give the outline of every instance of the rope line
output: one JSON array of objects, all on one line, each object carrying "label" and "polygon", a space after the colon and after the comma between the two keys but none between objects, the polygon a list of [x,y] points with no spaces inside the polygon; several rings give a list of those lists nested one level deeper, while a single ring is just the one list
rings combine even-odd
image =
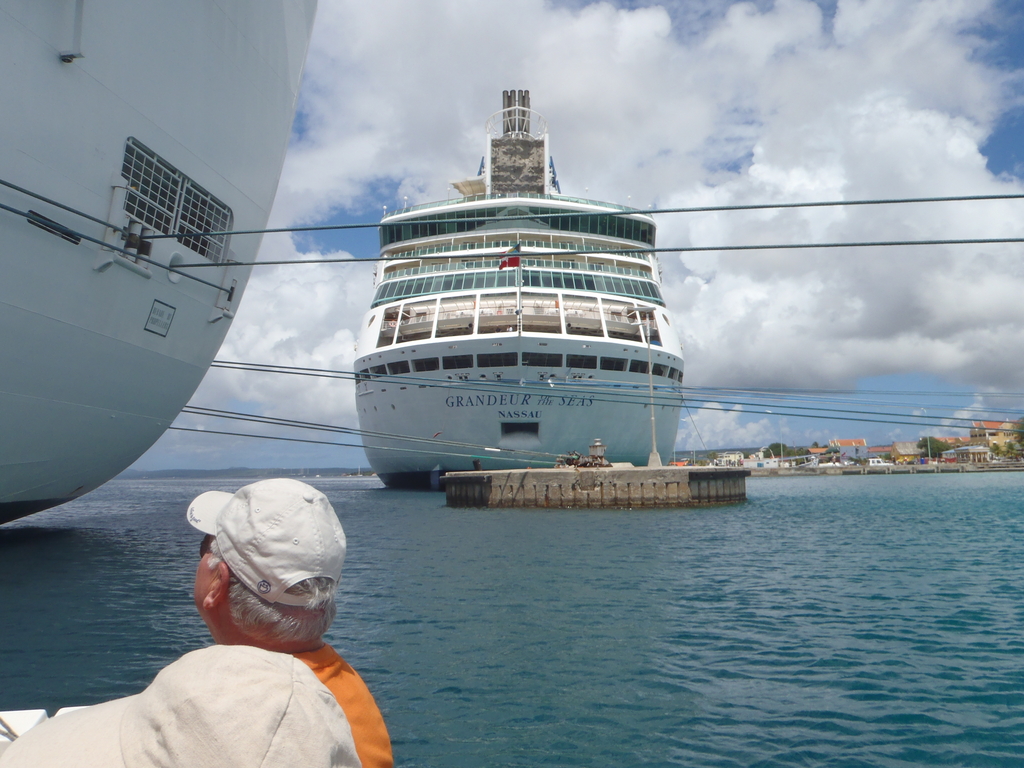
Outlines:
[{"label": "rope line", "polygon": [[[908,420],[895,423],[935,427],[934,420],[939,417],[945,422],[938,425],[966,429],[982,416],[992,414],[991,410],[973,406],[953,406],[929,405],[930,410],[969,411],[976,416],[943,416],[897,413],[875,410],[834,408],[829,406],[861,404],[878,408],[913,408],[918,406],[894,403],[890,405],[871,400],[847,401],[824,400],[820,405],[804,405],[786,404],[785,399],[795,399],[802,390],[781,390],[787,397],[778,396],[771,390],[757,390],[764,396],[760,399],[754,397],[723,399],[722,394],[738,391],[729,389],[715,390],[682,387],[667,391],[656,389],[656,404],[665,407],[686,407],[684,400],[761,409],[769,407],[787,412],[774,414],[805,418],[824,418],[832,414],[850,414],[858,416],[898,417]],[[650,401],[646,389],[636,385],[625,385],[628,389],[598,380],[588,380],[584,385],[577,380],[561,381],[557,382],[563,392],[566,385],[583,389],[586,397],[593,397],[596,402],[609,402],[644,406]],[[442,381],[407,374],[395,375],[380,374],[371,380],[388,385],[402,384],[469,392],[491,393],[497,387],[519,386],[515,379],[496,381]],[[231,361],[215,361],[212,367],[234,370],[353,380],[357,375],[350,371],[266,365]],[[530,390],[542,394],[544,381],[529,383]],[[735,409],[706,406],[692,406],[696,409],[730,411]],[[1024,397],[1024,393],[1000,393],[1006,397]],[[1018,409],[1003,409],[1003,413],[1024,413]],[[951,393],[929,393],[934,396],[946,397]],[[869,419],[874,423],[890,423],[882,419]],[[962,396],[975,396],[979,393],[955,393]],[[807,390],[815,393],[830,392],[826,390]],[[895,390],[886,394],[903,395]],[[757,411],[744,411],[751,415]]]},{"label": "rope line", "polygon": [[[411,443],[425,443],[431,446],[430,450],[404,447],[328,441],[172,426],[175,430],[234,436],[360,448],[370,447],[376,450],[435,455],[551,463],[557,455],[551,453],[495,448],[478,444],[359,429],[299,420],[255,415],[216,409],[187,406],[182,413],[204,417],[221,418],[266,425],[307,430],[336,432],[380,440],[388,440]],[[798,413],[788,405],[780,407],[774,402],[769,402],[776,409],[771,414],[776,416],[891,425],[896,424],[923,427],[967,428],[949,424],[950,418],[937,420],[933,417],[877,413],[867,411],[839,410],[832,411],[845,415],[829,415]],[[734,412],[733,408],[726,408],[719,405],[692,405],[684,402],[683,406],[693,422],[691,409],[725,412]],[[887,416],[883,419],[865,418],[876,415]],[[892,416],[915,419],[907,421]]]},{"label": "rope line", "polygon": [[[323,424],[286,419],[275,419],[255,417],[245,414],[208,414],[189,411],[182,411],[192,415],[225,418],[239,421],[317,431],[328,431],[356,435],[369,435],[377,438],[463,447],[478,450],[489,447],[488,456],[507,454],[517,454],[509,458],[520,460],[527,456],[532,457],[553,457],[557,454],[506,449],[497,449],[479,444],[435,440],[394,433],[374,432]],[[939,420],[909,422],[893,419],[877,419],[857,418],[853,416],[821,416],[815,417],[823,420],[856,422],[863,423],[955,428]],[[411,449],[373,445],[367,446],[361,443],[347,447],[367,447],[383,450],[394,450],[430,453],[438,452],[432,450],[418,451]],[[706,405],[697,405],[689,404],[688,409],[732,412],[732,409]],[[771,414],[777,416],[806,417],[806,415],[778,411]],[[467,455],[463,453],[453,452],[449,455]],[[184,429],[180,426],[171,428]]]},{"label": "rope line", "polygon": [[47,203],[61,209],[124,234],[128,234],[125,229],[117,226],[79,210],[42,195],[34,192],[5,180],[0,178],[0,185],[4,186],[36,199]]},{"label": "rope line", "polygon": [[[517,379],[487,380],[459,380],[443,381],[407,374],[397,375],[373,374],[373,381],[388,385],[401,385],[434,388],[451,389],[453,394],[468,393],[493,393],[497,386],[519,386],[530,389],[528,394],[542,396],[550,392],[543,387],[554,388],[556,380],[538,380],[520,383]],[[559,386],[579,387],[581,391],[573,392],[571,396],[592,398],[596,402],[629,402],[635,399],[635,404],[645,406],[650,402],[646,386],[627,384],[620,385],[600,380],[557,380]],[[356,379],[358,375],[351,372],[304,372],[300,370],[275,370],[258,366],[220,365],[214,363],[211,367],[235,370],[350,380]],[[682,399],[682,392],[676,387],[669,388],[655,387],[656,405],[677,407]],[[626,397],[612,398],[600,396],[602,389],[611,392],[617,391]],[[557,396],[563,396],[564,389]]]},{"label": "rope line", "polygon": [[[641,249],[595,249],[583,251],[558,249],[541,249],[524,252],[524,256],[623,255],[657,253],[685,253],[722,251],[726,252],[776,250],[799,250],[853,248],[878,248],[919,246],[1024,244],[1024,237],[1006,238],[975,238],[919,240],[871,241],[820,243],[767,244],[653,247]],[[231,262],[236,265],[253,267],[262,266],[366,263],[453,257],[459,252],[452,251],[422,256],[407,256],[274,260],[246,262]],[[177,268],[197,268],[221,266],[217,263],[203,262],[178,264]]]},{"label": "rope line", "polygon": [[[360,436],[451,447],[461,447],[478,450],[488,447],[490,452],[529,457],[541,456],[553,458],[558,455],[546,452],[504,448],[497,449],[480,444],[459,441],[441,440],[410,435],[383,432],[276,417],[263,416],[224,410],[186,406],[181,413],[281,426],[320,431],[327,431]],[[372,448],[385,447],[373,445]]]},{"label": "rope line", "polygon": [[[181,431],[325,445],[354,448],[371,448],[375,450],[432,455],[456,456],[466,458],[485,458],[507,461],[553,463],[554,453],[515,451],[507,449],[497,449],[479,444],[458,443],[387,433],[365,431],[361,430],[287,419],[273,419],[269,417],[256,417],[245,414],[226,412],[219,414],[184,411],[193,415],[226,418],[240,421],[319,431],[334,431],[349,434],[371,434],[376,437],[402,441],[431,443],[437,446],[431,449],[376,445],[366,445],[362,443],[346,443],[271,435],[266,435],[194,428],[172,425],[169,429]],[[880,424],[895,424],[917,426],[947,427],[950,425],[939,422],[908,422],[891,419],[885,420],[858,418],[847,416],[819,416],[824,420]],[[731,409],[697,404],[689,409],[731,412]],[[456,446],[460,445],[472,452],[437,449],[443,445]],[[784,412],[773,413],[778,416],[801,416]]]},{"label": "rope line", "polygon": [[[575,251],[557,249],[530,251],[535,255],[563,255],[709,252],[713,251],[796,250],[814,249],[902,247],[917,246],[1014,244],[1024,242],[1024,238],[962,238],[954,239],[875,241],[830,243],[760,244],[745,245],[685,246]],[[664,208],[658,209],[624,209],[617,211],[617,215],[650,215],[763,210],[956,202],[969,202],[1023,199],[1024,193],[1008,193],[995,195],[968,195],[937,197],[823,201]],[[97,244],[136,260],[176,273],[225,292],[229,289],[190,275],[181,269],[220,267],[224,264],[209,262],[186,263],[171,267],[56,223],[40,219],[38,215],[1,204],[0,209],[16,214],[47,228]],[[377,222],[201,232],[153,233],[141,238],[148,241],[156,240],[255,234],[292,233],[377,228],[388,225],[387,221]],[[339,259],[309,259],[231,262],[235,266],[271,266],[371,262],[392,260],[395,256]],[[127,233],[123,228],[8,181],[0,178],[1,185],[122,233]],[[501,222],[531,220],[539,217],[554,218],[607,216],[610,211],[576,212],[526,214],[500,217]],[[478,217],[474,218],[430,220],[434,224],[495,221],[496,217]]]},{"label": "rope line", "polygon": [[[66,236],[75,237],[98,245],[104,248],[121,254],[134,261],[141,261],[150,265],[172,272],[199,283],[212,287],[221,292],[230,293],[229,289],[186,272],[181,272],[178,268],[169,266],[136,253],[127,250],[42,217],[30,211],[23,211],[0,203],[0,209],[15,214],[40,227],[51,232],[57,236]],[[214,266],[224,266],[219,264]]]},{"label": "rope line", "polygon": [[[817,394],[898,395],[921,397],[1001,397],[1024,398],[1024,392],[1009,392],[945,391],[941,392],[921,390],[878,390],[807,388],[754,388],[732,387],[703,387],[683,386],[685,392],[698,393],[702,391],[765,394],[794,395]],[[224,360],[214,360],[212,366],[217,367],[239,366],[338,374],[347,377],[354,377],[356,372],[339,369],[328,369],[303,366],[292,366]],[[409,378],[404,375],[400,378],[396,376],[380,375],[394,382]]]},{"label": "rope line", "polygon": [[[216,430],[210,430],[175,426],[170,426],[169,430],[188,432],[253,438],[260,439],[316,444],[340,447],[365,448],[363,444],[345,443],[279,436],[264,435]],[[489,452],[479,455],[468,453],[462,453],[431,450],[421,450],[409,448],[398,448],[383,446],[371,446],[377,450],[390,450],[419,454],[453,456],[463,458],[485,458],[502,461],[523,461],[523,458],[506,457]],[[544,459],[535,459],[539,463],[553,463],[552,461]]]},{"label": "rope line", "polygon": [[706,451],[707,447],[693,417],[693,415],[689,407],[683,399],[683,406],[685,409],[690,422],[693,429],[700,441],[704,450]]},{"label": "rope line", "polygon": [[19,734],[0,716],[0,737],[6,738],[8,741],[12,742],[19,738]]},{"label": "rope line", "polygon": [[[529,220],[539,218],[593,217],[611,215],[640,215],[651,216],[664,214],[701,213],[737,211],[882,205],[952,202],[968,202],[1023,199],[1024,193],[1006,193],[1008,194],[910,198],[897,198],[842,201],[816,201],[789,203],[777,203],[647,209],[621,209],[596,211],[546,212],[500,217],[500,221]],[[376,228],[391,224],[386,219],[379,222],[371,222],[344,224],[299,226],[261,229],[179,233],[150,235],[145,239],[163,239],[189,236],[198,237],[228,236],[238,234],[266,234]],[[469,217],[449,219],[430,219],[429,223],[438,224],[494,221],[497,217]],[[413,223],[413,219],[393,223]],[[391,214],[400,216],[404,209]]]}]

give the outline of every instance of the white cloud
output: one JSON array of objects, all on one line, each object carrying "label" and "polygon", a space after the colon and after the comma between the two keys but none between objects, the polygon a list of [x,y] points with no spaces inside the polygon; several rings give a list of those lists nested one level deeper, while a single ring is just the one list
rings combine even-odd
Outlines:
[{"label": "white cloud", "polygon": [[[358,264],[259,267],[254,270],[237,315],[217,358],[223,360],[350,372],[353,368],[357,328],[372,292],[373,262]],[[354,384],[349,378],[318,378],[212,368],[191,400],[191,405],[336,426],[356,426]],[[292,443],[170,432],[136,465],[140,468],[234,466],[366,466],[362,451]],[[175,422],[178,426],[251,434],[270,434],[340,443],[359,443],[358,438],[334,433],[291,430],[239,421],[184,415]],[[352,258],[348,252],[297,252],[290,237],[269,236],[261,249],[262,260]]]},{"label": "white cloud", "polygon": [[[321,0],[301,103],[301,131],[292,142],[273,219],[277,223],[320,221],[341,210],[368,220],[406,195],[411,203],[446,198],[448,181],[474,174],[483,148],[482,122],[500,107],[500,90],[525,87],[551,127],[551,147],[565,193],[638,205],[680,206],[1021,192],[1018,180],[990,174],[979,148],[1010,103],[1013,74],[991,68],[979,54],[986,44],[972,31],[997,10],[979,0],[839,0],[831,20],[811,0],[620,8],[609,2],[560,4],[531,0],[515,2]],[[921,372],[973,387],[1022,388],[1024,266],[1016,246],[940,246],[690,254],[664,257],[666,294],[686,344],[688,384],[845,387],[866,376]],[[1020,201],[676,215],[659,219],[661,246],[1024,236]],[[221,356],[280,364],[351,367],[353,338],[371,289],[369,267],[257,269]],[[205,403],[245,400],[270,413],[354,424],[350,385],[214,372],[198,397]],[[723,444],[770,441],[770,425],[732,412],[708,418],[708,432]],[[262,258],[290,253],[290,248],[268,239]]]},{"label": "white cloud", "polygon": [[[357,328],[372,292],[372,264],[325,264],[302,266],[269,266],[256,269],[247,289],[237,318],[218,356],[222,360],[265,363],[283,366],[349,371],[353,369]],[[209,375],[192,403],[202,405],[233,401],[259,404],[260,414],[330,424],[352,424],[355,412],[353,381],[345,379],[315,378],[216,370]],[[351,258],[351,253],[297,253],[289,239],[263,248],[265,259],[328,258]]]},{"label": "white cloud", "polygon": [[743,418],[746,414],[742,406],[733,406],[709,401],[699,408],[691,408],[684,412],[675,446],[681,451],[688,449],[700,450],[728,446],[752,448],[778,442],[789,444],[791,437],[786,424],[781,424],[770,416],[758,415],[756,419]]}]

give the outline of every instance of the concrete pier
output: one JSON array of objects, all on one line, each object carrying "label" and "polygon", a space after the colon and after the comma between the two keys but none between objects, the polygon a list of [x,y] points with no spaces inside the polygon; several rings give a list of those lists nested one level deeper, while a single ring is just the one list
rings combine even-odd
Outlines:
[{"label": "concrete pier", "polygon": [[581,508],[599,508],[678,507],[740,502],[746,499],[745,480],[751,471],[742,469],[671,467],[641,467],[525,469],[457,472],[447,473],[444,478],[448,507]]}]

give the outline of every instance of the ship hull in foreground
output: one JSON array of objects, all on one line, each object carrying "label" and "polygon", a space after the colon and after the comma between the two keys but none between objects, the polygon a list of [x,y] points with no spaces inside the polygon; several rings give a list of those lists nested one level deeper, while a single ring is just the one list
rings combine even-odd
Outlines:
[{"label": "ship hull in foreground", "polygon": [[[265,227],[282,168],[315,9],[315,0],[264,2],[258,10],[206,0],[103,0],[99,2],[15,3],[0,0],[0,102],[5,106],[0,128],[0,465],[0,524],[75,498],[99,486],[131,464],[160,437],[198,386],[225,336],[248,279],[250,269],[236,263],[254,261],[261,240],[254,236],[208,236],[204,233]],[[193,233],[147,242],[150,235]]]}]

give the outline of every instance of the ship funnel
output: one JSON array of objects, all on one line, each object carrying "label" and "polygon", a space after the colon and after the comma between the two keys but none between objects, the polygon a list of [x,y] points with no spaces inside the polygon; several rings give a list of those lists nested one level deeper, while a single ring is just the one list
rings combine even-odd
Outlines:
[{"label": "ship funnel", "polygon": [[490,161],[487,166],[486,190],[488,194],[546,194],[550,192],[551,181],[547,169],[547,125],[545,119],[530,108],[530,94],[528,90],[505,90],[502,94],[502,109],[488,120],[486,128],[488,136]]},{"label": "ship funnel", "polygon": [[530,96],[528,90],[508,90],[503,92],[503,135],[514,134],[530,134]]}]

